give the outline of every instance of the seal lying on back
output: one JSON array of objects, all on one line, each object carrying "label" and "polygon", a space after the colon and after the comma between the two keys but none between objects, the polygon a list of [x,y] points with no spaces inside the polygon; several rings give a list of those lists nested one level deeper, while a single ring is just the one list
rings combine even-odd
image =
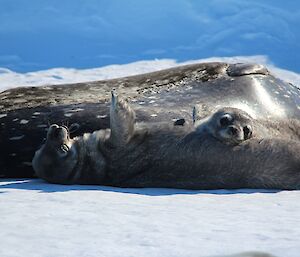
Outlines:
[{"label": "seal lying on back", "polygon": [[135,122],[135,113],[124,100],[119,100],[112,93],[112,100],[110,112],[111,129],[97,131],[91,134],[86,134],[82,137],[70,139],[67,128],[53,125],[49,129],[46,142],[36,153],[33,160],[33,166],[38,176],[50,182],[68,184],[72,183],[85,184],[95,184],[125,187],[166,187],[192,189],[247,188],[300,189],[300,145],[299,141],[280,138],[260,138],[254,137],[235,145],[225,143],[213,136],[210,130],[192,129],[188,126],[173,126],[173,124],[163,123],[148,124]]},{"label": "seal lying on back", "polygon": [[69,184],[101,184],[105,174],[104,170],[106,166],[106,162],[99,149],[99,142],[105,141],[105,139],[109,134],[109,130],[102,130],[89,134],[84,134],[83,137],[70,138],[68,128],[64,126],[59,126],[55,124],[50,126],[47,135],[46,143],[36,153],[33,160],[33,166],[35,171],[38,176],[52,183]]},{"label": "seal lying on back", "polygon": [[108,170],[111,166],[111,160],[125,156],[131,152],[136,143],[140,144],[147,137],[151,130],[163,131],[164,130],[171,132],[174,127],[173,132],[185,131],[188,127],[178,126],[175,124],[163,123],[153,124],[152,129],[143,123],[135,124],[135,113],[130,107],[127,102],[122,99],[118,100],[114,93],[112,93],[112,99],[110,111],[110,125],[111,129],[100,130],[92,133],[86,133],[81,137],[70,138],[69,129],[65,126],[51,125],[48,130],[45,144],[35,153],[32,164],[37,176],[53,183],[68,184],[104,184],[109,183],[106,178],[108,174]]}]

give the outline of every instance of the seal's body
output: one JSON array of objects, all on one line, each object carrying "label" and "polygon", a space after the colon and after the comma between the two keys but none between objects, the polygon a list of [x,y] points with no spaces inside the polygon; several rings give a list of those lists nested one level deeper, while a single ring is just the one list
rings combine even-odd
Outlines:
[{"label": "seal's body", "polygon": [[177,123],[181,124],[179,118],[183,118],[187,121],[191,120],[191,110],[193,106],[199,105],[202,118],[213,113],[218,109],[228,106],[244,110],[255,118],[270,119],[274,121],[291,118],[300,120],[300,92],[297,86],[284,82],[270,74],[264,66],[253,64],[200,63],[134,76],[100,81],[63,85],[50,85],[39,87],[27,87],[11,89],[0,93],[0,178],[9,177],[21,178],[34,176],[31,161],[36,150],[44,140],[46,130],[50,124],[68,124],[73,125],[71,131],[72,137],[78,136],[98,130],[109,128],[109,105],[110,91],[114,88],[127,99],[134,108],[137,121],[156,123],[178,120]]},{"label": "seal's body", "polygon": [[[130,158],[124,155],[120,158],[112,157],[108,174],[110,178],[111,184],[123,187],[169,187],[190,189],[247,188],[266,188],[289,189],[298,189],[300,185],[300,177],[299,170],[300,164],[299,157],[297,153],[300,149],[300,145],[295,140],[288,143],[284,140],[270,139],[262,140],[254,139],[248,140],[234,147],[227,145],[211,137],[206,137],[193,132],[182,138],[178,142],[178,139],[168,138],[167,144],[159,147],[159,149],[153,148],[153,144],[158,145],[158,143],[153,137],[152,144],[147,148],[141,148],[148,151],[141,152],[137,149],[130,152]],[[162,152],[158,152],[161,148]]]},{"label": "seal's body", "polygon": [[[46,142],[41,149],[37,151],[33,160],[33,166],[38,176],[50,182],[59,183],[97,184],[124,187],[164,187],[194,189],[243,188],[262,188],[295,189],[300,188],[300,145],[298,141],[279,138],[262,138],[258,137],[246,138],[237,144],[227,144],[215,137],[210,130],[195,128],[188,126],[175,126],[170,123],[135,123],[135,113],[124,100],[118,100],[113,93],[110,112],[111,130],[98,130],[92,134],[86,134],[81,138],[70,139],[67,128],[53,125],[49,129]],[[237,120],[235,124],[243,124]],[[246,121],[245,126],[250,125]]]}]

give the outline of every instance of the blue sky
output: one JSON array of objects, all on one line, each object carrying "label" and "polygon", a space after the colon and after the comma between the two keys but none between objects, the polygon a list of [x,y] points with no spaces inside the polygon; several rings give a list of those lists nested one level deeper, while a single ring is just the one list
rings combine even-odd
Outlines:
[{"label": "blue sky", "polygon": [[280,67],[294,71],[300,72],[300,2],[295,1],[247,0],[213,0],[209,1],[191,0],[79,0],[0,0],[0,67],[8,68],[15,71],[24,72],[60,67],[87,68],[98,67],[110,64],[121,64],[141,60],[146,60],[166,58],[173,58],[180,61],[218,56],[255,55],[267,55],[274,64]]}]

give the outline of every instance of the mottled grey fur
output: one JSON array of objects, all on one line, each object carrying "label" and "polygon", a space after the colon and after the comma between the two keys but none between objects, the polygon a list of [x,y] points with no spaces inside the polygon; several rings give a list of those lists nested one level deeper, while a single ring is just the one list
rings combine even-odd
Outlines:
[{"label": "mottled grey fur", "polygon": [[[281,138],[271,138],[255,137],[243,141],[236,145],[228,145],[211,135],[211,131],[194,129],[189,126],[175,126],[170,123],[135,123],[135,117],[134,112],[124,100],[118,100],[113,93],[110,116],[112,130],[103,130],[97,131],[92,134],[86,134],[81,138],[69,139],[66,128],[55,126],[50,128],[46,143],[41,149],[37,151],[33,160],[33,166],[38,176],[48,181],[56,183],[80,183],[97,184],[124,187],[164,187],[194,189],[241,188],[259,188],[300,189],[300,141]],[[59,132],[58,141],[53,140],[51,134],[58,129],[65,132]],[[68,145],[67,154],[60,154],[62,144]],[[253,131],[257,130],[253,124]]]}]

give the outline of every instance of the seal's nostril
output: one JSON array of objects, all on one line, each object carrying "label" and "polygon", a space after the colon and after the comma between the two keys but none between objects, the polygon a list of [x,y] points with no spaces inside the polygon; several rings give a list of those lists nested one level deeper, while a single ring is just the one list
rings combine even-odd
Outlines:
[{"label": "seal's nostril", "polygon": [[230,125],[229,130],[231,134],[232,135],[236,135],[238,133],[238,129],[235,127],[231,126]]}]

